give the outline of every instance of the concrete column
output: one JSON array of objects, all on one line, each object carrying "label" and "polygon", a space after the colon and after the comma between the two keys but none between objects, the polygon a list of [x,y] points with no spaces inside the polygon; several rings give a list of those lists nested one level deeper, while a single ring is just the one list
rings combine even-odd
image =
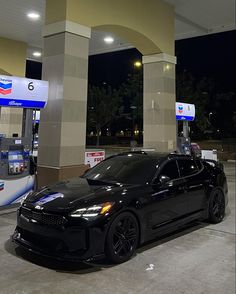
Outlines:
[{"label": "concrete column", "polygon": [[91,29],[73,22],[65,21],[47,25],[44,30],[44,47],[43,70],[43,79],[49,81],[49,100],[47,106],[41,113],[41,117],[39,135],[39,148],[38,161],[39,185],[43,185],[74,176],[80,175],[85,169],[84,162],[86,134],[87,91],[88,60],[89,40],[91,33]]},{"label": "concrete column", "polygon": [[[26,56],[27,48],[27,44],[23,42],[8,39],[0,37],[0,75],[10,75],[24,77],[25,75]],[[5,107],[0,109],[0,133],[4,133],[7,137],[11,137],[13,133],[17,133],[21,137],[22,121],[22,113],[23,113],[22,109]]]},{"label": "concrete column", "polygon": [[162,53],[158,54],[143,56],[144,74],[144,144],[144,148],[153,148],[160,152],[170,152],[176,149],[176,129],[175,106],[175,71],[176,57]]}]

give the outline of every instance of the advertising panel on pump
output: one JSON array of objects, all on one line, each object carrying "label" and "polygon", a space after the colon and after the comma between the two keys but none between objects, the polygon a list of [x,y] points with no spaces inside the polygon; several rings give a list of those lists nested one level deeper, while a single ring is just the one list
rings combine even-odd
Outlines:
[{"label": "advertising panel on pump", "polygon": [[176,120],[180,120],[193,121],[195,118],[195,106],[194,104],[190,104],[178,102],[176,102]]},{"label": "advertising panel on pump", "polygon": [[30,108],[45,108],[48,98],[48,82],[46,81],[9,76],[0,75],[0,106],[7,107]]}]

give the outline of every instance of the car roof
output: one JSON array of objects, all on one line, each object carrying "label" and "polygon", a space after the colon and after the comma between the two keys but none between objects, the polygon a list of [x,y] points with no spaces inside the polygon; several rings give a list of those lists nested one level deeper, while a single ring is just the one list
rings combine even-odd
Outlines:
[{"label": "car roof", "polygon": [[161,159],[165,160],[166,159],[178,158],[183,159],[189,159],[193,158],[192,156],[183,154],[175,153],[176,152],[170,153],[164,153],[153,151],[128,151],[126,152],[118,153],[118,154],[111,156],[125,156],[131,154],[136,156],[134,157],[140,157],[147,156],[148,158]]}]

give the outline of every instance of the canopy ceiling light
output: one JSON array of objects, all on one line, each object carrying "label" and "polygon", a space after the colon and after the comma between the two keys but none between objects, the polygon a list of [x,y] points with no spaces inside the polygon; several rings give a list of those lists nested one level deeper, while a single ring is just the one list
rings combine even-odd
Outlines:
[{"label": "canopy ceiling light", "polygon": [[37,57],[41,57],[42,53],[41,55],[41,52],[35,51],[37,52],[33,52],[33,56]]},{"label": "canopy ceiling light", "polygon": [[40,18],[40,14],[36,12],[31,12],[27,14],[28,18],[32,19],[33,20],[38,20]]},{"label": "canopy ceiling light", "polygon": [[104,38],[104,42],[107,42],[105,43],[110,44],[114,42],[114,38],[110,36],[108,36]]}]

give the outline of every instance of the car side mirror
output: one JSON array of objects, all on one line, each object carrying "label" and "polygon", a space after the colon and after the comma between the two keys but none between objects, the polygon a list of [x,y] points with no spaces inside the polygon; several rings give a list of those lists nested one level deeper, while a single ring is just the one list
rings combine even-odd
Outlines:
[{"label": "car side mirror", "polygon": [[171,180],[170,177],[169,177],[165,175],[161,175],[159,178],[159,182],[162,184],[164,184],[170,181]]},{"label": "car side mirror", "polygon": [[155,179],[152,184],[154,187],[158,187],[164,185],[170,181],[172,180],[167,176],[166,175],[162,175],[156,178]]}]

